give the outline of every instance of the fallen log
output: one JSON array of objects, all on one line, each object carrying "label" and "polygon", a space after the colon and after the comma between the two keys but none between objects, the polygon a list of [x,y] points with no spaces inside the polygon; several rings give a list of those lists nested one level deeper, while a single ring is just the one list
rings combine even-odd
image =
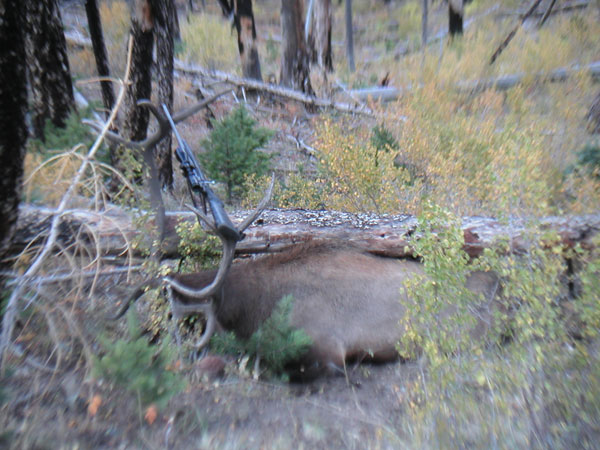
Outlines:
[{"label": "fallen log", "polygon": [[[319,211],[299,209],[273,209],[265,211],[246,232],[245,238],[238,244],[236,251],[238,255],[244,255],[277,252],[311,240],[344,240],[376,254],[393,257],[406,257],[413,256],[412,242],[420,237],[416,233],[417,219],[410,215],[396,215],[356,214],[334,211]],[[152,218],[139,228],[141,212],[131,212],[115,207],[102,212],[80,209],[66,211],[63,215],[58,240],[62,247],[76,243],[98,250],[102,256],[143,256],[143,243],[149,244],[151,237]],[[505,222],[493,218],[479,217],[464,217],[462,225],[465,238],[465,250],[472,256],[477,256],[486,248],[492,247],[503,239],[509,239],[512,252],[525,252],[531,243],[527,232],[533,228],[529,221],[515,219]],[[578,243],[584,248],[592,248],[594,239],[600,230],[600,214],[541,218],[532,226],[539,230],[556,232],[565,246],[571,247]],[[24,204],[20,210],[18,226],[11,249],[14,255],[33,242],[39,242],[46,237],[54,210]],[[182,221],[193,223],[196,219],[193,213],[182,211],[167,212],[164,248],[166,258],[179,258],[178,245],[180,240],[175,227]],[[233,222],[240,221],[250,212],[242,211],[231,215]],[[134,240],[141,241],[142,245],[136,248],[131,245]]]},{"label": "fallen log", "polygon": [[[479,92],[490,89],[495,89],[501,91],[507,90],[523,82],[527,75],[523,73],[512,74],[489,78],[470,81],[459,81],[453,87],[460,92],[471,93]],[[532,79],[536,82],[564,82],[569,78],[581,72],[588,72],[591,78],[596,82],[600,81],[600,61],[598,61],[582,66],[576,65],[572,67],[559,68],[549,72],[542,72],[534,75]],[[391,86],[381,87],[376,86],[348,91],[349,95],[358,101],[364,102],[368,100],[388,102],[396,100],[412,90],[412,86],[408,86],[404,88],[398,88]]]}]

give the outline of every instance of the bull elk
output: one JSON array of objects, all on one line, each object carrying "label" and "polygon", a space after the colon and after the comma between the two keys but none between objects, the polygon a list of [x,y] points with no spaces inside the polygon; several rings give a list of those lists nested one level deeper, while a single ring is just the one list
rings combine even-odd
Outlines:
[{"label": "bull elk", "polygon": [[[424,274],[422,264],[412,260],[401,260],[377,256],[345,243],[325,242],[312,242],[299,245],[285,252],[232,264],[235,246],[222,237],[224,247],[223,256],[218,269],[186,274],[174,274],[164,278],[168,288],[174,318],[196,313],[204,314],[207,320],[206,328],[197,346],[204,347],[217,328],[234,331],[239,338],[248,338],[270,316],[278,301],[287,295],[292,295],[294,299],[290,320],[292,326],[305,331],[312,340],[312,345],[303,358],[293,366],[300,371],[291,374],[308,380],[322,373],[344,372],[347,362],[364,360],[376,362],[392,361],[399,357],[396,346],[403,332],[399,323],[406,313],[409,293],[404,288],[407,280]],[[491,300],[497,287],[497,278],[487,273],[475,272],[468,277],[467,287]],[[143,286],[123,306],[116,317],[122,316],[132,302],[144,292]],[[488,324],[482,315],[477,326],[476,335],[480,335]],[[239,229],[249,224],[248,219]],[[157,286],[156,279],[149,283]]]},{"label": "bull elk", "polygon": [[[321,373],[343,371],[347,362],[367,360],[381,362],[389,361],[400,357],[395,346],[402,336],[402,328],[399,324],[410,304],[406,284],[412,277],[425,275],[420,262],[409,260],[399,260],[378,256],[344,243],[316,242],[300,245],[286,252],[232,264],[238,239],[220,232],[214,221],[199,209],[190,207],[207,227],[220,238],[223,245],[223,255],[217,270],[185,274],[174,274],[164,277],[174,318],[199,313],[206,315],[207,325],[197,347],[205,346],[217,328],[232,330],[241,338],[248,338],[271,314],[277,304],[285,295],[292,295],[294,299],[290,320],[292,326],[304,330],[312,340],[312,345],[297,366],[307,378]],[[466,282],[468,288],[489,298],[493,297],[497,282],[494,276],[483,273],[472,273]],[[170,130],[167,120],[161,112],[148,102],[143,102],[158,119],[160,130],[144,142],[135,144],[146,152]],[[238,226],[236,236],[243,236],[243,232],[260,213],[270,199],[272,185],[254,213]],[[121,317],[133,301],[142,295],[148,285],[156,286],[163,280],[155,279],[142,284],[114,317]],[[186,117],[183,112],[174,116],[176,122]],[[482,315],[477,328],[487,325]],[[118,137],[119,142],[129,144]]]}]

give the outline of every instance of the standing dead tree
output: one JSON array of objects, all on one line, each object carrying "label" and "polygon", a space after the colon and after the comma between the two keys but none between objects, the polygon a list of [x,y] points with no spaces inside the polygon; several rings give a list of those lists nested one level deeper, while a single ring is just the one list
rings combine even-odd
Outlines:
[{"label": "standing dead tree", "polygon": [[252,0],[218,0],[220,6],[224,15],[232,20],[237,33],[238,41],[238,48],[241,61],[243,78],[262,80],[260,62],[256,40],[257,36],[255,22],[252,5]]},{"label": "standing dead tree", "polygon": [[305,42],[304,33],[304,25],[302,0],[282,0],[281,9],[282,51],[281,65],[280,84],[286,87],[301,91],[306,94],[313,95],[313,91],[309,76],[310,72],[309,57]]},{"label": "standing dead tree", "polygon": [[110,75],[110,69],[108,59],[107,52],[103,35],[101,20],[98,7],[97,0],[86,0],[85,5],[87,19],[90,36],[97,68],[98,75],[102,78],[100,82],[101,86],[103,102],[107,119],[115,103],[115,98],[112,83],[108,78]]},{"label": "standing dead tree", "polygon": [[310,56],[312,62],[317,64],[323,71],[332,72],[333,70],[332,47],[331,43],[332,23],[332,13],[331,0],[311,0],[312,7],[307,14],[306,32],[305,32],[308,49]]},{"label": "standing dead tree", "polygon": [[75,107],[73,89],[62,20],[57,0],[25,1],[26,20],[25,27],[27,37],[26,42],[28,76],[32,95],[33,108],[32,123],[35,137],[44,140],[44,129],[47,119],[56,127],[64,127],[66,120],[71,112]]},{"label": "standing dead tree", "polygon": [[352,0],[345,0],[345,17],[346,39],[346,51],[348,63],[349,71],[354,72],[355,71],[354,48],[353,35],[352,12]]},{"label": "standing dead tree", "polygon": [[[175,7],[174,0],[151,0],[151,4],[155,21],[154,26],[156,41],[156,73],[158,96],[158,103],[165,104],[171,112],[173,105],[173,83],[174,61],[174,38],[176,30],[176,22],[177,12]],[[171,144],[171,135],[165,137],[156,148],[155,155],[159,172],[159,179],[163,187],[171,187],[173,183],[173,170]]]},{"label": "standing dead tree", "polygon": [[[0,11],[0,75],[0,191],[2,195],[0,199],[0,270],[5,270],[5,253],[12,241],[17,221],[23,174],[23,163],[25,156],[25,146],[27,138],[27,128],[25,119],[27,108],[27,93],[25,55],[25,37],[23,33],[25,6],[21,0],[8,0],[3,3],[4,7]],[[0,274],[0,292],[5,292],[5,279]]]},{"label": "standing dead tree", "polygon": [[464,4],[463,0],[448,0],[449,22],[449,31],[450,37],[463,34],[463,24],[464,8]]}]

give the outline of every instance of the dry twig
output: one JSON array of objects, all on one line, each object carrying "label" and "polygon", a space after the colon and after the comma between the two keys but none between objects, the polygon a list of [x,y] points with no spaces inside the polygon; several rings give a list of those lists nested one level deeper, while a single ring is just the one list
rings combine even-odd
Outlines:
[{"label": "dry twig", "polygon": [[[132,41],[131,38],[128,47],[128,55],[125,76],[121,86],[117,101],[101,133],[96,140],[85,157],[67,190],[63,196],[52,219],[49,235],[41,251],[24,274],[24,279],[36,275],[51,252],[55,245],[62,217],[65,212],[70,201],[76,192],[77,187],[93,158],[100,147],[105,135],[116,116],[118,108],[123,100],[129,77],[132,51]],[[2,323],[2,333],[0,337],[0,370],[4,371],[6,364],[6,351],[10,345],[14,328],[18,305],[26,285],[25,281],[18,281],[8,300]]]}]

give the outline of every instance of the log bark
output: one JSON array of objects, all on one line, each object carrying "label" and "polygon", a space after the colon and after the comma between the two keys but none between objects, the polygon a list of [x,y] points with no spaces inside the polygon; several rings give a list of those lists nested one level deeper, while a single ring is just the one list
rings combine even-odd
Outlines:
[{"label": "log bark", "polygon": [[[472,93],[479,92],[489,89],[495,89],[501,91],[507,90],[519,84],[526,78],[526,74],[511,74],[493,78],[468,81],[460,81],[453,87],[460,92]],[[582,67],[578,66],[567,68],[560,68],[549,72],[536,74],[534,77],[534,82],[564,82],[570,77],[583,71],[588,72],[593,81],[600,82],[600,61],[588,64]],[[359,101],[366,101],[370,99],[374,101],[392,101],[396,100],[410,90],[410,87],[402,89],[391,86],[383,87],[376,86],[348,91],[351,97]]]},{"label": "log bark", "polygon": [[[394,215],[354,214],[334,211],[290,210],[265,210],[256,222],[247,229],[244,240],[239,243],[236,250],[237,255],[278,252],[303,242],[314,240],[341,240],[352,243],[375,254],[393,257],[413,257],[412,241],[419,238],[415,233],[418,219],[409,215]],[[129,248],[129,243],[135,238],[152,239],[147,230],[139,229],[139,223],[134,221],[133,214],[117,207],[101,212],[80,209],[68,211],[62,222],[59,241],[64,245],[74,244],[74,236],[78,235],[80,244],[88,243],[93,248],[100,248],[103,255],[119,256],[129,249],[135,256],[142,256],[141,250]],[[475,217],[465,217],[462,226],[465,238],[465,251],[472,256],[477,256],[486,248],[493,247],[500,239],[509,238],[513,252],[524,252],[530,244],[526,232],[532,228],[523,220],[517,218],[506,224],[493,218]],[[600,214],[580,216],[548,217],[538,220],[536,228],[557,233],[566,247],[571,247],[578,243],[584,248],[593,249],[593,241],[600,231]],[[35,240],[44,240],[53,213],[52,209],[23,205],[11,250],[14,255]],[[165,228],[164,256],[171,258],[179,256],[177,247],[179,240],[174,228],[182,221],[195,222],[196,218],[192,212],[167,212]],[[233,221],[238,223],[250,213],[245,211],[231,214]]]},{"label": "log bark", "polygon": [[368,107],[348,103],[336,102],[332,100],[321,98],[306,94],[287,88],[249,79],[237,77],[228,73],[217,71],[210,71],[200,66],[189,64],[176,60],[175,67],[180,73],[194,75],[198,75],[230,84],[274,95],[280,97],[300,102],[309,107],[317,107],[332,108],[342,112],[361,115],[374,116],[373,111]]}]

